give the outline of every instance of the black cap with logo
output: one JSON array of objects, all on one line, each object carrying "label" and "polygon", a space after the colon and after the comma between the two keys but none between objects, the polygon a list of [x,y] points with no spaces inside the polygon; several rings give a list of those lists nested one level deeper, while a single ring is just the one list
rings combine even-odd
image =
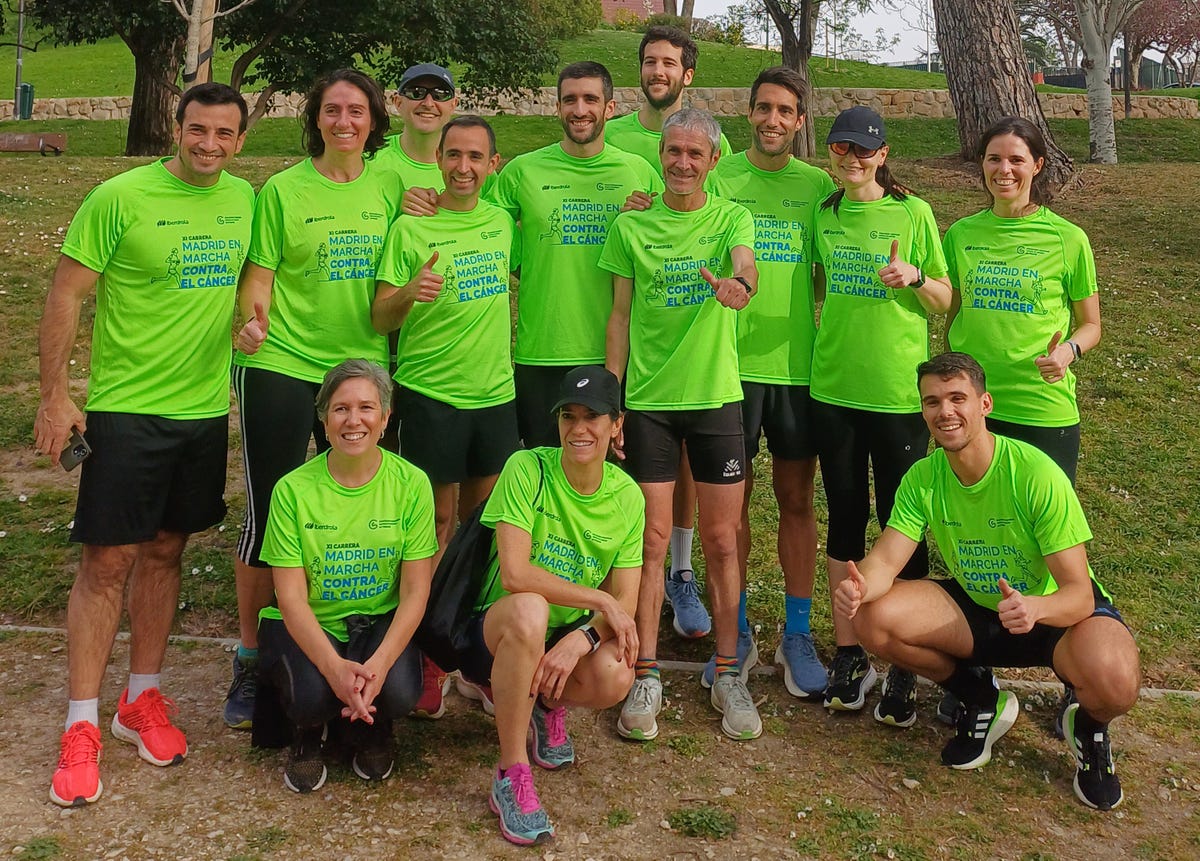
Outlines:
[{"label": "black cap with logo", "polygon": [[573,369],[564,376],[559,391],[559,399],[551,411],[555,413],[568,404],[580,404],[600,414],[612,414],[620,411],[621,399],[621,391],[620,382],[614,374],[602,366],[596,365],[589,365]]},{"label": "black cap with logo", "polygon": [[886,143],[886,133],[883,119],[876,111],[864,106],[855,106],[840,112],[835,120],[825,143],[847,142],[876,150]]}]

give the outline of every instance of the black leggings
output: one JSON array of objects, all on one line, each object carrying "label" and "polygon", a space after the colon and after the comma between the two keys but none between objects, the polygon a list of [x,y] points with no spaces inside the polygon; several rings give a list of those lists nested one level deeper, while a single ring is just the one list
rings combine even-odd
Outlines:
[{"label": "black leggings", "polygon": [[[813,401],[818,438],[819,459],[828,508],[827,554],[837,561],[862,560],[866,551],[866,529],[870,515],[870,472],[874,475],[875,509],[881,530],[887,524],[901,478],[914,463],[926,455],[929,441],[928,430],[921,414],[892,414],[850,408]],[[917,579],[928,574],[928,548],[923,538],[899,576],[904,579]]]},{"label": "black leggings", "polygon": [[[277,690],[286,716],[296,727],[311,727],[321,725],[339,716],[343,705],[312,661],[295,642],[281,620],[262,619],[259,626],[260,672]],[[419,651],[411,641],[390,669],[374,704],[377,708],[376,717],[382,719],[402,717],[411,711],[422,693],[422,674]],[[370,657],[380,645],[395,615],[393,611],[379,616],[356,616],[347,621],[351,629],[350,642],[344,643],[327,633],[327,638],[341,657],[361,662]],[[362,620],[361,628],[350,620]]]},{"label": "black leggings", "polygon": [[1074,485],[1076,481],[1077,468],[1080,449],[1080,423],[1064,427],[1046,427],[1015,423],[988,417],[986,421],[988,429],[994,433],[1024,442],[1034,446],[1046,454],[1060,466]]}]

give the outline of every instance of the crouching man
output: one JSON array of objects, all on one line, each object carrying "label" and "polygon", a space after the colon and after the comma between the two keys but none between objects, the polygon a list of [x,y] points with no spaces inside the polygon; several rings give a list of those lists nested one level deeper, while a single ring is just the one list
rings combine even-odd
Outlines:
[{"label": "crouching man", "polygon": [[[1071,482],[1049,457],[1030,445],[989,433],[984,420],[993,407],[981,366],[965,353],[946,353],[920,365],[917,371],[923,416],[939,448],[916,464],[903,477],[888,526],[865,559],[855,567],[835,592],[835,611],[849,617],[863,645],[878,656],[932,680],[959,699],[955,737],[942,749],[942,763],[957,769],[979,768],[990,760],[992,745],[1013,726],[1020,709],[1011,691],[998,690],[990,673],[978,673],[972,668],[1047,666],[1076,690],[1078,702],[1069,707],[1063,724],[1067,742],[1076,760],[1075,794],[1086,806],[1109,811],[1124,798],[1112,763],[1108,724],[1134,706],[1141,682],[1138,652],[1131,633],[1089,565],[1085,545],[1092,536]],[[952,574],[952,579],[908,581],[895,579],[929,527]]]}]

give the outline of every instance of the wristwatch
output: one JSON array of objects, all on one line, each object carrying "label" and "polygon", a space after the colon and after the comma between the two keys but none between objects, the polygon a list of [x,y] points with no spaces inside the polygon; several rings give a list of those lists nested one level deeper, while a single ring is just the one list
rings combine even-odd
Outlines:
[{"label": "wristwatch", "polygon": [[578,629],[586,637],[590,647],[590,652],[595,652],[601,644],[601,639],[599,634],[593,626],[589,624]]},{"label": "wristwatch", "polygon": [[1068,339],[1065,343],[1068,345],[1072,352],[1075,360],[1079,360],[1082,355],[1082,351],[1078,344],[1072,340]]},{"label": "wristwatch", "polygon": [[926,279],[922,269],[918,267],[917,271],[918,273],[918,279],[910,286],[915,289],[920,289],[925,285]]}]

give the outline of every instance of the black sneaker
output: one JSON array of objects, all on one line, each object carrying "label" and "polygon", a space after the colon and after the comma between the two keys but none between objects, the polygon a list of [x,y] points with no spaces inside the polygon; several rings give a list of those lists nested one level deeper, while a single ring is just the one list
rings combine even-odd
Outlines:
[{"label": "black sneaker", "polygon": [[1073,786],[1076,796],[1090,808],[1105,811],[1116,808],[1123,800],[1123,792],[1112,761],[1109,737],[1106,729],[1096,733],[1090,738],[1079,738],[1076,731],[1076,717],[1080,707],[1078,703],[1072,703],[1065,709],[1064,724],[1068,745],[1076,760],[1077,768]]},{"label": "black sneaker", "polygon": [[1019,704],[1015,695],[1009,691],[999,690],[994,705],[983,706],[960,704],[956,722],[956,735],[942,750],[941,757],[943,764],[956,769],[965,770],[982,767],[990,761],[992,745],[1013,726],[1019,713]]},{"label": "black sneaker", "polygon": [[824,706],[833,710],[851,711],[860,710],[864,705],[867,692],[872,688],[877,678],[877,674],[864,651],[850,652],[843,652],[839,650],[832,661],[829,685],[825,693]]},{"label": "black sneaker", "polygon": [[297,728],[288,761],[284,771],[284,783],[292,792],[307,793],[319,789],[325,782],[327,773],[322,754],[322,746],[326,728],[322,725],[309,728]]},{"label": "black sneaker", "polygon": [[873,713],[876,721],[900,728],[908,728],[916,722],[916,679],[912,673],[896,666],[892,666],[885,679],[881,689],[881,697]]},{"label": "black sneaker", "polygon": [[1065,739],[1064,724],[1065,714],[1070,706],[1077,703],[1073,687],[1069,685],[1064,684],[1064,691],[1057,707],[1054,725],[1054,733],[1057,739]]},{"label": "black sneaker", "polygon": [[364,780],[383,780],[390,776],[394,765],[393,728],[391,719],[376,718],[374,723],[369,725],[357,720],[351,724],[351,741],[353,752],[352,766],[354,773]]},{"label": "black sneaker", "polygon": [[[960,702],[956,696],[950,692],[945,690],[935,713],[936,719],[947,726],[955,726]],[[970,671],[979,678],[990,678],[993,687],[997,686],[994,678],[989,667],[971,666]]]},{"label": "black sneaker", "polygon": [[243,662],[235,651],[233,662],[232,681],[223,706],[223,719],[229,728],[246,730],[252,729],[258,678],[258,660]]}]

